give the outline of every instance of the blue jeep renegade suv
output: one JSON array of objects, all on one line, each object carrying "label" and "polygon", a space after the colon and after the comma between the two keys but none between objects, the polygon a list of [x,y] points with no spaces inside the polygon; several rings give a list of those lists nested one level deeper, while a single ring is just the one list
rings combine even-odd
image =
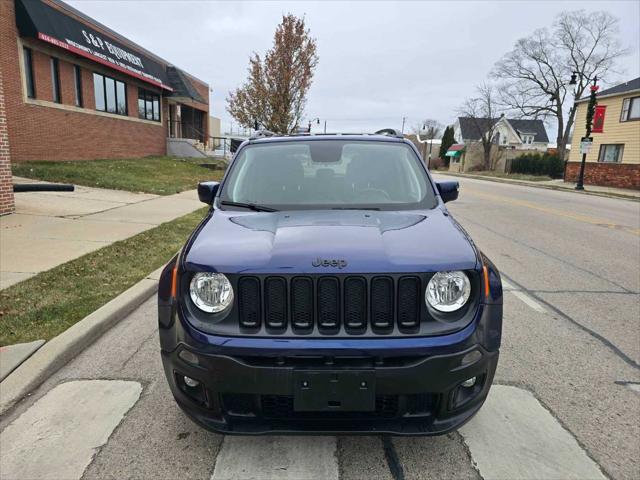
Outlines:
[{"label": "blue jeep renegade suv", "polygon": [[158,293],[161,354],[167,380],[178,405],[200,425],[219,432],[244,434],[309,432],[348,433],[441,434],[461,426],[479,410],[488,393],[497,366],[502,326],[502,287],[498,271],[449,213],[444,203],[458,198],[458,182],[434,182],[413,144],[390,131],[372,135],[273,136],[249,139],[240,146],[221,183],[207,182],[198,185],[199,198],[212,208],[162,274]]}]

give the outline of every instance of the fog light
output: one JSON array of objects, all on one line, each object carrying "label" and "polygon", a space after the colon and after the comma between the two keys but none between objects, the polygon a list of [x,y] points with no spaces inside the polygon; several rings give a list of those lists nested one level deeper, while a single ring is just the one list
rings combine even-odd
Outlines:
[{"label": "fog light", "polygon": [[[472,387],[475,385],[476,381],[476,377],[473,377],[466,380],[461,384],[462,386],[467,388]],[[185,379],[187,378],[186,376]]]},{"label": "fog light", "polygon": [[194,365],[198,365],[199,363],[197,355],[187,350],[182,350],[178,355],[181,359],[189,363]]},{"label": "fog light", "polygon": [[[187,386],[193,388],[198,386],[199,384],[199,382],[198,381],[187,376],[184,376],[184,381]],[[475,381],[475,377],[473,380]]]}]

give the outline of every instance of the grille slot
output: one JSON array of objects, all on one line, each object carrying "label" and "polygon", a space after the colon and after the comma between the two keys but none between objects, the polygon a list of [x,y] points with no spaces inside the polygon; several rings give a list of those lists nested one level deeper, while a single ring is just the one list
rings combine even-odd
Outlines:
[{"label": "grille slot", "polygon": [[318,327],[328,329],[336,329],[339,327],[340,301],[340,288],[338,279],[334,277],[323,277],[318,280],[317,289],[318,319]]},{"label": "grille slot", "polygon": [[371,320],[373,328],[385,329],[389,329],[393,327],[394,315],[394,287],[392,278],[388,277],[374,277],[371,282]]},{"label": "grille slot", "polygon": [[291,283],[292,322],[293,327],[299,329],[309,329],[313,327],[314,303],[314,292],[313,281],[307,277],[295,277]]},{"label": "grille slot", "polygon": [[245,277],[240,279],[238,288],[239,292],[239,319],[241,327],[250,328],[259,328],[261,319],[261,300],[260,283],[258,279],[253,277]]},{"label": "grille slot", "polygon": [[365,278],[359,277],[348,277],[344,283],[344,315],[346,327],[353,329],[364,329],[366,326],[366,318],[367,314],[366,303],[366,297],[367,291]]},{"label": "grille slot", "polygon": [[265,282],[265,322],[268,327],[279,329],[286,327],[287,315],[287,292],[286,279],[279,277],[268,277]]},{"label": "grille slot", "polygon": [[400,327],[411,328],[417,327],[419,323],[420,313],[420,279],[417,277],[402,277],[398,283],[398,323]]}]

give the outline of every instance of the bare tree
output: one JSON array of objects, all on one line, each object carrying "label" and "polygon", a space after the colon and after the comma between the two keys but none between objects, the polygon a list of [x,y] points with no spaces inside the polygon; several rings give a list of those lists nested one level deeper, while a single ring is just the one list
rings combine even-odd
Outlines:
[{"label": "bare tree", "polygon": [[269,130],[279,133],[292,133],[298,126],[303,116],[308,91],[311,85],[314,71],[318,61],[315,39],[311,38],[304,19],[290,14],[282,16],[282,22],[278,25],[274,37],[274,46],[265,54],[264,61],[256,52],[251,56],[248,77],[244,85],[229,94],[227,98],[227,111],[244,127],[253,127],[255,121]]},{"label": "bare tree", "polygon": [[420,135],[422,139],[432,140],[440,137],[442,133],[443,129],[443,125],[436,120],[432,119],[425,119],[416,127],[419,127],[419,130],[415,132],[417,136]]},{"label": "bare tree", "polygon": [[[627,52],[618,41],[618,20],[607,12],[587,12],[581,11],[563,12],[556,19],[551,29],[544,28],[537,30],[531,35],[516,42],[514,49],[497,62],[492,72],[494,78],[502,80],[500,90],[502,103],[523,116],[539,118],[554,118],[557,124],[556,138],[559,158],[565,159],[567,145],[575,118],[575,99],[583,96],[590,80],[596,76],[602,78],[612,71],[616,60]],[[577,78],[573,98],[568,84],[574,71]],[[569,106],[565,106],[567,101],[571,102]]]},{"label": "bare tree", "polygon": [[476,95],[465,100],[459,111],[460,116],[469,118],[479,136],[483,149],[483,166],[486,171],[492,169],[491,158],[491,151],[496,131],[497,124],[500,119],[500,106],[498,100],[498,96],[493,85],[484,83],[476,87]]}]

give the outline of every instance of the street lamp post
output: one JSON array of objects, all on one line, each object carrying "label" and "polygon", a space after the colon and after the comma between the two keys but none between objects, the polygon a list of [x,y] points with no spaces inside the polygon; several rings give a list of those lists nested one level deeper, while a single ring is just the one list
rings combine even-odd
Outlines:
[{"label": "street lamp post", "polygon": [[[316,122],[317,125],[320,125],[320,119],[321,118],[317,117],[310,120],[309,119],[308,126],[308,133],[311,133],[311,128],[312,122]],[[325,123],[325,134],[326,132],[326,121]]]},{"label": "street lamp post", "polygon": [[[592,125],[595,112],[595,108],[597,104],[597,100],[596,95],[599,88],[597,84],[597,77],[594,77],[592,86],[590,88],[590,94],[586,117],[586,134],[583,140],[590,141],[590,137],[592,130]],[[579,174],[575,188],[577,190],[584,190],[584,174],[586,163],[586,159],[587,153],[586,148],[581,147],[583,150]],[[575,73],[572,77],[571,82],[575,83]]]}]

